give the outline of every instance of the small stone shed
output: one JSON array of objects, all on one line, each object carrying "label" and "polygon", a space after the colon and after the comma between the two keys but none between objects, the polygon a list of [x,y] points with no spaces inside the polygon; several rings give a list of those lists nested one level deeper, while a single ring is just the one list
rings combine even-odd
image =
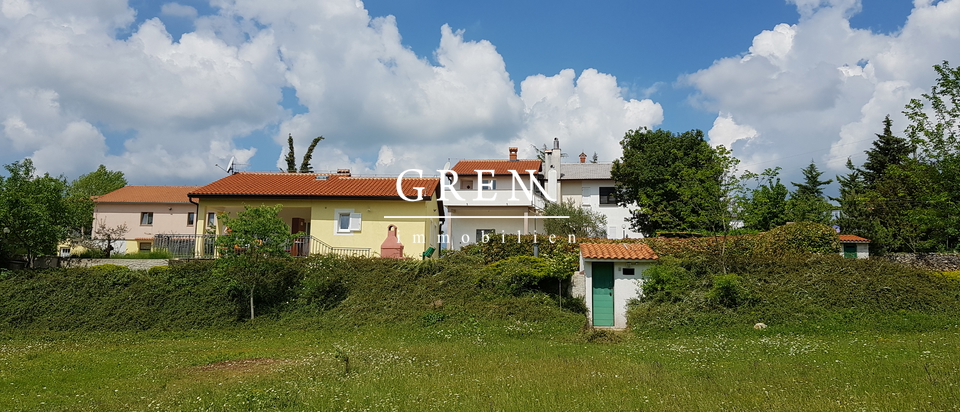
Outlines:
[{"label": "small stone shed", "polygon": [[839,234],[840,243],[842,248],[841,255],[846,258],[853,258],[864,259],[869,258],[869,244],[871,240],[854,235]]},{"label": "small stone shed", "polygon": [[640,296],[643,279],[642,273],[655,264],[658,257],[650,247],[644,244],[604,244],[582,243],[580,247],[580,267],[583,278],[582,289],[574,291],[574,295],[579,295],[584,297],[588,311],[588,323],[594,327],[622,329],[627,327],[626,312],[627,302]]}]

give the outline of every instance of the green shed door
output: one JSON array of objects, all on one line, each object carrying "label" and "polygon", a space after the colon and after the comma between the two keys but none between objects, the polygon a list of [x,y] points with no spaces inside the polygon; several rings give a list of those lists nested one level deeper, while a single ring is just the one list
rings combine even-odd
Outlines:
[{"label": "green shed door", "polygon": [[846,258],[857,258],[857,245],[855,244],[850,243],[847,243],[843,244],[843,256]]},{"label": "green shed door", "polygon": [[614,326],[614,300],[613,296],[614,276],[614,264],[611,262],[592,262],[592,312],[594,326]]}]

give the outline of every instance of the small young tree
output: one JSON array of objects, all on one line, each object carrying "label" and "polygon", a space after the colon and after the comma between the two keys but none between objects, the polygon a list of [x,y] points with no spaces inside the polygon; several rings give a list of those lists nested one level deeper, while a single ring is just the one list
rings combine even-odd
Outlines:
[{"label": "small young tree", "polygon": [[578,207],[572,200],[568,199],[567,201],[557,202],[550,202],[544,207],[544,216],[568,216],[568,219],[544,219],[544,226],[548,234],[554,234],[560,236],[565,236],[573,234],[579,237],[606,237],[606,216],[598,212]]},{"label": "small young tree", "polygon": [[109,258],[111,253],[114,249],[113,244],[115,240],[123,239],[126,234],[129,230],[127,225],[125,223],[115,226],[107,226],[105,220],[102,219],[97,221],[93,233],[93,239],[102,242],[101,249],[106,252],[106,257]]},{"label": "small young tree", "polygon": [[256,288],[269,284],[278,262],[292,258],[287,250],[295,238],[303,234],[291,234],[290,230],[279,216],[282,205],[253,207],[245,206],[245,210],[233,217],[226,213],[219,214],[218,218],[224,227],[228,228],[227,233],[218,237],[216,243],[220,257],[217,261],[219,272],[244,286],[249,292],[250,318],[255,318],[254,297]]}]

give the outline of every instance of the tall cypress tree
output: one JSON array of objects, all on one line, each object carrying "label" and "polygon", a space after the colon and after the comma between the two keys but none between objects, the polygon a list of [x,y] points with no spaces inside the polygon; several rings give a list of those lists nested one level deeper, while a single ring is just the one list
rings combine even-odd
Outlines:
[{"label": "tall cypress tree", "polygon": [[299,170],[299,173],[313,173],[312,165],[310,164],[312,159],[312,154],[315,148],[320,141],[324,139],[323,136],[318,136],[312,141],[303,157]]},{"label": "tall cypress tree", "polygon": [[288,143],[289,149],[287,154],[285,160],[287,164],[287,173],[297,173],[296,162],[296,158],[294,148],[294,144],[292,134],[288,134]]}]

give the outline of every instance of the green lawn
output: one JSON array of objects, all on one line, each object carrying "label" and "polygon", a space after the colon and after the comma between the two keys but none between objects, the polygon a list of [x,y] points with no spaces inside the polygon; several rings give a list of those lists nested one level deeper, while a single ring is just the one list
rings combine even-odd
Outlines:
[{"label": "green lawn", "polygon": [[680,411],[713,410],[853,410],[857,411],[956,410],[960,404],[960,328],[922,333],[884,334],[865,332],[793,335],[777,331],[776,327],[680,336],[637,337],[625,334],[607,340],[615,343],[590,343],[584,334],[535,323],[480,325],[475,322],[443,323],[428,327],[362,328],[355,330],[305,330],[289,325],[268,323],[225,330],[178,332],[69,333],[57,332],[0,332],[0,410],[575,410],[657,410]]}]

